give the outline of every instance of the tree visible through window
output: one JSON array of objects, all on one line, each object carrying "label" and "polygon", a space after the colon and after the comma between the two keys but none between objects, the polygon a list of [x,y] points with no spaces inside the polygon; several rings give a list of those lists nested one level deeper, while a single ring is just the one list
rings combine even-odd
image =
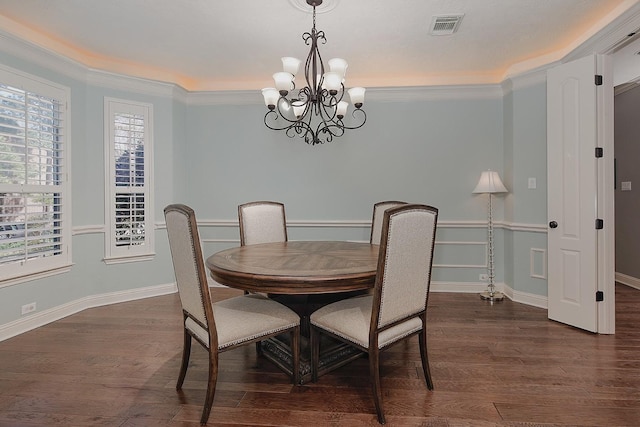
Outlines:
[{"label": "tree visible through window", "polygon": [[[66,163],[65,115],[67,91],[0,69],[0,267],[0,280],[41,272],[68,265],[70,261]],[[9,79],[21,84],[8,84]],[[38,93],[39,89],[50,93]]]},{"label": "tree visible through window", "polygon": [[151,208],[149,186],[150,177],[151,115],[150,106],[111,99],[105,99],[105,109],[108,113],[108,134],[105,142],[108,146],[109,176],[108,204],[110,211],[110,241],[107,247],[107,258],[136,257],[142,255],[148,255],[152,252],[151,237],[147,232],[152,224],[150,213]]}]

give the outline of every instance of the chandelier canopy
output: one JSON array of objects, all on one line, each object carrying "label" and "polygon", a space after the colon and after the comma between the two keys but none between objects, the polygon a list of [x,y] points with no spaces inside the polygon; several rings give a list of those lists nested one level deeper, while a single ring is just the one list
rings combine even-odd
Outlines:
[{"label": "chandelier canopy", "polygon": [[[325,32],[316,30],[316,6],[322,5],[322,0],[305,0],[313,9],[313,24],[311,32],[305,32],[302,37],[306,44],[311,47],[305,63],[304,75],[306,86],[296,89],[295,78],[300,66],[301,61],[292,57],[282,57],[283,71],[273,74],[276,88],[263,88],[262,93],[268,110],[264,118],[265,125],[271,130],[284,130],[288,137],[300,136],[308,144],[314,145],[332,141],[334,137],[341,137],[347,129],[356,129],[362,127],[366,121],[366,113],[361,108],[364,101],[365,88],[355,87],[345,91],[344,81],[348,64],[343,58],[333,58],[328,61],[329,70],[325,72],[325,67],[318,49],[318,42],[326,43]],[[344,99],[347,91],[354,108],[351,113],[354,123],[347,127],[343,121],[349,108],[349,103]]]}]

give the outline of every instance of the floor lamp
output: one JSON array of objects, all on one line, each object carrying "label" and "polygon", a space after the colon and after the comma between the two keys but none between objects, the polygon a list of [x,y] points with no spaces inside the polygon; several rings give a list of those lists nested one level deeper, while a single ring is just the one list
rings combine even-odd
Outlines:
[{"label": "floor lamp", "polygon": [[481,299],[493,302],[504,300],[504,293],[495,290],[494,277],[494,253],[493,230],[492,207],[492,195],[496,193],[504,193],[509,192],[503,184],[498,173],[494,171],[489,170],[482,172],[478,183],[473,192],[475,194],[488,194],[488,264],[487,268],[488,272],[488,289],[480,294]]}]

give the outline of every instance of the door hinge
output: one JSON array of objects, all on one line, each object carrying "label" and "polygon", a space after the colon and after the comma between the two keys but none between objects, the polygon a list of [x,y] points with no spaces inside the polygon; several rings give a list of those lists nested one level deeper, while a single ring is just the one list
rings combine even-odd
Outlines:
[{"label": "door hinge", "polygon": [[595,85],[598,86],[602,85],[603,83],[603,76],[601,75],[595,75]]},{"label": "door hinge", "polygon": [[604,295],[603,291],[597,291],[596,294],[596,302],[600,302],[604,301]]},{"label": "door hinge", "polygon": [[596,147],[595,150],[595,157],[598,158],[602,158],[603,156],[603,148],[601,147]]},{"label": "door hinge", "polygon": [[603,227],[604,223],[602,219],[596,219],[595,224],[595,228],[598,230],[603,229]]}]

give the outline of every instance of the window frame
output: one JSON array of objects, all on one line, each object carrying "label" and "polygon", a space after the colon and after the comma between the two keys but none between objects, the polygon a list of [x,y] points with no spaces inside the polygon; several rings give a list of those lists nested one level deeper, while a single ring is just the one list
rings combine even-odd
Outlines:
[{"label": "window frame", "polygon": [[[58,184],[33,184],[29,183],[17,184],[0,184],[0,193],[53,193],[61,200],[59,213],[55,223],[59,226],[59,232],[55,234],[59,249],[56,253],[49,256],[29,258],[16,262],[0,263],[0,287],[7,286],[70,271],[72,263],[72,212],[71,177],[71,119],[70,115],[71,93],[70,88],[0,64],[0,83],[25,92],[54,100],[58,103],[61,122],[56,129],[58,137],[55,142],[59,147],[59,157],[52,157],[58,161],[55,174],[60,177]],[[24,227],[28,225],[29,220],[25,218]],[[27,147],[26,136],[25,132],[25,147]]]},{"label": "window frame", "polygon": [[[153,104],[136,101],[104,97],[104,137],[105,159],[105,253],[104,262],[108,264],[151,260],[155,255],[154,237],[153,168]],[[116,114],[131,115],[140,115],[144,117],[143,155],[143,185],[136,185],[120,186],[116,185],[117,169],[115,138],[116,133],[115,124],[115,118]],[[116,241],[117,229],[116,198],[124,193],[132,195],[142,194],[144,199],[144,236],[141,244],[124,244],[118,245]]]}]

